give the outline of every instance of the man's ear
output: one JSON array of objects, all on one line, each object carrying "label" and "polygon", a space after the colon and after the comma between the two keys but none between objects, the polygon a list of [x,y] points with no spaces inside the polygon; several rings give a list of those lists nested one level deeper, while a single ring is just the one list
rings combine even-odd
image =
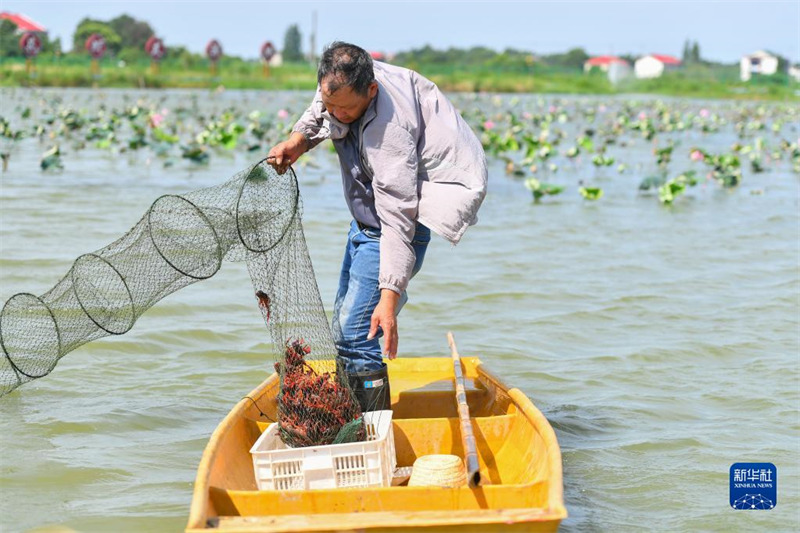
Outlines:
[{"label": "man's ear", "polygon": [[374,81],[369,85],[368,90],[368,95],[370,99],[374,98],[376,96],[378,89],[378,85],[376,81]]}]

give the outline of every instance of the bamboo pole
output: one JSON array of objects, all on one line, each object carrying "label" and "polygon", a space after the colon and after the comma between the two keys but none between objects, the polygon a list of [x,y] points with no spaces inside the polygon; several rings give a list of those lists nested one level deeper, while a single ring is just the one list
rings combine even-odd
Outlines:
[{"label": "bamboo pole", "polygon": [[454,338],[451,332],[448,332],[447,336],[454,365],[454,370],[456,390],[456,397],[457,405],[460,421],[461,432],[464,451],[464,457],[467,473],[468,487],[475,487],[479,486],[481,481],[479,469],[479,462],[476,443],[470,419],[469,408],[467,402],[464,381],[460,356],[457,350]]}]

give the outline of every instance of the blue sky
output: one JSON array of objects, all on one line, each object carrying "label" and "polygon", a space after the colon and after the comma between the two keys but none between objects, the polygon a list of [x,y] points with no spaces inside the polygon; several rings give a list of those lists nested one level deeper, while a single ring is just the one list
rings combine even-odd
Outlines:
[{"label": "blue sky", "polygon": [[256,57],[262,41],[271,40],[281,49],[286,28],[296,22],[302,31],[304,51],[308,51],[312,12],[317,11],[317,48],[335,39],[353,42],[371,50],[394,52],[429,44],[437,48],[483,45],[499,50],[509,47],[545,54],[582,46],[591,54],[662,53],[680,56],[685,39],[698,40],[704,58],[733,63],[742,55],[763,48],[785,55],[793,62],[800,62],[800,0],[766,1],[604,1],[459,1],[393,2],[376,0],[344,2],[296,1],[291,2],[174,0],[152,1],[0,0],[0,10],[24,14],[48,28],[52,37],[61,37],[65,48],[70,48],[72,34],[79,20],[87,16],[104,20],[126,13],[148,22],[167,45],[183,45],[199,53],[211,37],[219,39],[227,53],[244,57]]}]

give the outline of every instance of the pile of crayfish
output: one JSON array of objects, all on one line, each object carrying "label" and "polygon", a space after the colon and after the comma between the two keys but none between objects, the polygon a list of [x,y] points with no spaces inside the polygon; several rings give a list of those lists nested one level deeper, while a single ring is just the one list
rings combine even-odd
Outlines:
[{"label": "pile of crayfish", "polygon": [[[302,338],[290,339],[286,343],[284,361],[275,363],[275,370],[281,377],[281,390],[278,398],[280,434],[283,441],[293,447],[301,447],[323,445],[339,442],[366,440],[359,406],[348,387],[335,379],[335,375],[329,372],[317,373],[304,359],[312,351]],[[346,440],[337,439],[341,430],[346,426],[345,432],[352,431]]]}]

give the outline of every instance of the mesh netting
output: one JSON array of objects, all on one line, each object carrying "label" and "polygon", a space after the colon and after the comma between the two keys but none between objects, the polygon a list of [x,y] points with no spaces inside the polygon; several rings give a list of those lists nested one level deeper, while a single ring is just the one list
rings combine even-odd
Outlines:
[{"label": "mesh netting", "polygon": [[281,176],[262,160],[223,184],[182,195],[166,195],[157,199],[139,222],[123,237],[99,251],[79,256],[66,276],[42,297],[22,292],[8,299],[0,314],[0,344],[4,353],[0,361],[0,397],[27,382],[49,374],[63,355],[94,339],[127,333],[146,310],[171,293],[217,273],[223,261],[246,261],[259,307],[270,332],[274,347],[275,367],[281,378],[278,415],[282,439],[292,447],[365,440],[360,410],[350,387],[336,367],[336,351],[318,289],[300,221],[302,207],[295,174],[291,169]]}]

